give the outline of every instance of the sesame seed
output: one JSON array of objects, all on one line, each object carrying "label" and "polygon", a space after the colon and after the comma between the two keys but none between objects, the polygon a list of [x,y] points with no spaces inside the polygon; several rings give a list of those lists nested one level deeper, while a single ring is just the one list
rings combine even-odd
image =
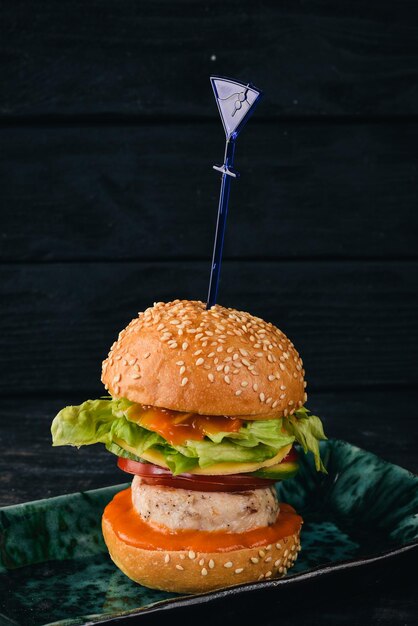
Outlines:
[{"label": "sesame seed", "polygon": [[192,560],[195,559],[196,555],[194,551],[192,550],[191,549],[188,553],[188,557]]},{"label": "sesame seed", "polygon": [[230,370],[230,368],[227,364],[224,369],[225,374],[228,374]]},{"label": "sesame seed", "polygon": [[256,391],[258,390],[258,385],[259,384],[255,383],[253,385],[253,390]]},{"label": "sesame seed", "polygon": [[118,385],[115,385],[114,390],[116,394],[119,394],[120,388]]},{"label": "sesame seed", "polygon": [[179,555],[181,560],[185,560],[185,555],[183,554],[181,554]]},{"label": "sesame seed", "polygon": [[231,382],[229,377],[228,376],[224,376],[224,380],[227,384],[231,384],[229,383]]},{"label": "sesame seed", "polygon": [[149,352],[148,352],[144,354],[144,359],[150,358],[149,357],[151,353]]},{"label": "sesame seed", "polygon": [[225,364],[220,364],[222,365],[218,365],[216,368],[216,369],[218,372],[223,370],[225,366],[223,365]]},{"label": "sesame seed", "polygon": [[266,401],[266,404],[270,404],[272,401],[272,397],[268,397]]},{"label": "sesame seed", "polygon": [[181,375],[186,371],[186,367],[183,365],[182,365],[179,371],[180,375]]},{"label": "sesame seed", "polygon": [[284,558],[285,557],[289,554],[289,551],[290,550],[286,549],[283,554]]},{"label": "sesame seed", "polygon": [[115,376],[113,380],[114,383],[116,383],[120,381],[121,379],[121,374],[119,374]]},{"label": "sesame seed", "polygon": [[210,382],[214,382],[214,375],[211,373],[209,373],[208,376],[208,378]]},{"label": "sesame seed", "polygon": [[282,548],[280,547],[282,547],[280,543],[276,543],[276,547],[278,550]]},{"label": "sesame seed", "polygon": [[248,356],[248,351],[244,349],[240,348],[239,347],[239,352],[240,352],[242,356]]},{"label": "sesame seed", "polygon": [[219,346],[217,349],[217,352],[222,352],[223,350],[223,346]]},{"label": "sesame seed", "polygon": [[252,365],[251,364],[247,359],[242,359],[242,363],[246,366],[248,367]]},{"label": "sesame seed", "polygon": [[227,568],[231,568],[233,565],[234,564],[230,561],[229,561],[225,563],[224,562],[224,567]]},{"label": "sesame seed", "polygon": [[243,572],[244,568],[239,568],[235,569],[235,574],[239,574]]},{"label": "sesame seed", "polygon": [[211,358],[215,356],[215,352],[212,352],[208,354],[208,358]]},{"label": "sesame seed", "polygon": [[184,377],[181,382],[181,386],[185,386],[187,384],[188,380],[188,378],[186,377]]},{"label": "sesame seed", "polygon": [[264,558],[265,556],[265,554],[264,550],[259,550],[259,552],[258,553],[261,558]]},{"label": "sesame seed", "polygon": [[285,369],[285,367],[282,362],[281,364],[280,362],[279,366],[282,371],[286,370]]},{"label": "sesame seed", "polygon": [[202,365],[204,363],[204,359],[203,358],[199,358],[198,360],[197,358],[196,365],[197,366]]},{"label": "sesame seed", "polygon": [[292,406],[294,404],[293,400],[289,400],[288,403],[289,406]]},{"label": "sesame seed", "polygon": [[203,567],[201,571],[201,575],[204,576],[206,576],[208,573],[207,569]]},{"label": "sesame seed", "polygon": [[136,379],[140,379],[141,378],[141,374],[136,374],[132,375],[132,378],[136,380]]},{"label": "sesame seed", "polygon": [[286,394],[284,393],[280,395],[280,399],[284,399],[286,396]]},{"label": "sesame seed", "polygon": [[200,349],[196,351],[192,354],[195,356],[197,356],[202,353],[202,350]]},{"label": "sesame seed", "polygon": [[259,561],[260,560],[256,557],[251,557],[250,560],[253,564],[257,564]]},{"label": "sesame seed", "polygon": [[275,380],[275,376],[273,375],[269,375],[268,378],[269,381],[271,382]]},{"label": "sesame seed", "polygon": [[176,569],[182,571],[184,570],[183,566],[182,566],[178,564],[176,564]]},{"label": "sesame seed", "polygon": [[164,323],[160,323],[157,327],[156,331],[157,330],[158,331],[162,330],[165,326]]},{"label": "sesame seed", "polygon": [[170,559],[170,555],[168,554],[166,554],[164,558],[164,562],[167,563],[169,563]]},{"label": "sesame seed", "polygon": [[235,393],[236,397],[237,396],[241,395],[242,391],[243,390],[237,390]]},{"label": "sesame seed", "polygon": [[286,409],[284,409],[284,416],[286,417],[288,414],[288,410]]},{"label": "sesame seed", "polygon": [[215,567],[215,563],[213,559],[210,559],[208,563],[209,568],[212,569]]},{"label": "sesame seed", "polygon": [[283,573],[284,569],[282,566],[280,567],[279,568],[279,573]]},{"label": "sesame seed", "polygon": [[270,562],[272,559],[272,557],[270,556],[264,559],[265,564],[266,563]]},{"label": "sesame seed", "polygon": [[281,561],[281,559],[277,559],[274,563],[274,566],[277,567],[280,565]]},{"label": "sesame seed", "polygon": [[259,395],[259,398],[261,402],[264,402],[265,400],[265,395],[262,391]]},{"label": "sesame seed", "polygon": [[202,566],[204,565],[204,560],[203,558],[199,560],[199,565]]},{"label": "sesame seed", "polygon": [[189,344],[187,342],[183,342],[182,344],[182,348],[184,351],[187,350]]},{"label": "sesame seed", "polygon": [[178,346],[177,342],[174,342],[170,343],[169,341],[169,348],[172,349],[176,349]]}]

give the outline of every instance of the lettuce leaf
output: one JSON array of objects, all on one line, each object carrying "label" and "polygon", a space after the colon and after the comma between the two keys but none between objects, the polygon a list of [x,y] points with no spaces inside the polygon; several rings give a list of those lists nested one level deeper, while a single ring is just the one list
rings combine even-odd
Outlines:
[{"label": "lettuce leaf", "polygon": [[319,417],[313,415],[304,407],[296,411],[293,415],[283,418],[283,424],[285,429],[294,436],[295,440],[301,445],[305,453],[311,451],[314,456],[316,470],[327,474],[327,471],[321,460],[319,448],[319,440],[326,440],[327,438],[324,433],[322,423]]},{"label": "lettuce leaf", "polygon": [[238,432],[220,432],[208,435],[202,440],[188,440],[179,445],[170,444],[161,435],[145,428],[130,420],[126,410],[133,404],[125,399],[101,399],[87,401],[78,406],[70,406],[61,410],[53,421],[51,429],[54,446],[67,445],[79,446],[103,443],[111,453],[140,461],[142,453],[151,448],[161,453],[173,474],[188,472],[197,467],[206,468],[216,463],[231,462],[239,463],[248,462],[260,463],[274,457],[280,449],[296,440],[301,444],[305,451],[311,450],[314,454],[317,469],[324,469],[319,457],[318,439],[325,438],[319,418],[308,414],[306,409],[299,410],[296,416],[280,419],[245,421]]}]

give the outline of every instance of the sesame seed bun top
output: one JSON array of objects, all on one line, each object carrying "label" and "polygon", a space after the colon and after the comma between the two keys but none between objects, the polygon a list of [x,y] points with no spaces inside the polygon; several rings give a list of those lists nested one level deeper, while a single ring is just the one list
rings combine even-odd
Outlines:
[{"label": "sesame seed bun top", "polygon": [[303,363],[291,341],[274,325],[248,313],[216,305],[207,311],[204,303],[199,301],[176,300],[168,303],[160,302],[140,313],[119,335],[103,364],[102,381],[113,397],[126,398],[134,402],[175,410],[209,415],[266,416],[271,415],[278,416],[291,414],[306,401]]}]

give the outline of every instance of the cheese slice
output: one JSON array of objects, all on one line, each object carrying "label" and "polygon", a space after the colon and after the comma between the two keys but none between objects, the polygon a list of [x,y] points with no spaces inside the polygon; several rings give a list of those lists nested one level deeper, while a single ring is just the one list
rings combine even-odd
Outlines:
[{"label": "cheese slice", "polygon": [[[239,463],[227,462],[214,464],[206,468],[196,467],[188,473],[199,475],[225,475],[241,473],[251,473],[263,468],[269,467],[277,464],[281,462],[289,452],[292,447],[292,443],[281,448],[277,454],[272,458],[261,462],[253,462]],[[141,454],[141,459],[167,469],[169,468],[162,453],[152,448],[150,448]],[[127,445],[122,440],[114,440],[118,445],[132,454],[138,455],[135,449]]]}]

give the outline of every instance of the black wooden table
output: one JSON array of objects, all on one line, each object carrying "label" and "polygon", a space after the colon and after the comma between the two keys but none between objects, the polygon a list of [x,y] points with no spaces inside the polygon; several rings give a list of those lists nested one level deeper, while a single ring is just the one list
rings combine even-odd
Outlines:
[{"label": "black wooden table", "polygon": [[[49,425],[59,408],[101,395],[100,364],[117,334],[135,315],[156,300],[206,297],[219,184],[211,166],[223,157],[224,137],[209,82],[210,73],[254,81],[266,96],[239,141],[236,162],[242,180],[233,183],[219,303],[247,310],[277,324],[293,340],[305,361],[310,408],[323,418],[329,436],[350,441],[414,471],[418,471],[416,401],[418,350],[417,157],[418,129],[418,9],[415,1],[402,0],[280,2],[221,0],[206,3],[189,0],[101,0],[41,1],[4,0],[0,6],[2,33],[0,44],[0,174],[1,178],[0,313],[0,506],[123,482],[112,456],[99,449],[51,449]],[[192,619],[234,623],[347,625],[416,624],[415,557],[410,555],[374,569],[325,579],[280,598],[261,614],[257,604],[243,616],[236,605],[216,605]]]}]

